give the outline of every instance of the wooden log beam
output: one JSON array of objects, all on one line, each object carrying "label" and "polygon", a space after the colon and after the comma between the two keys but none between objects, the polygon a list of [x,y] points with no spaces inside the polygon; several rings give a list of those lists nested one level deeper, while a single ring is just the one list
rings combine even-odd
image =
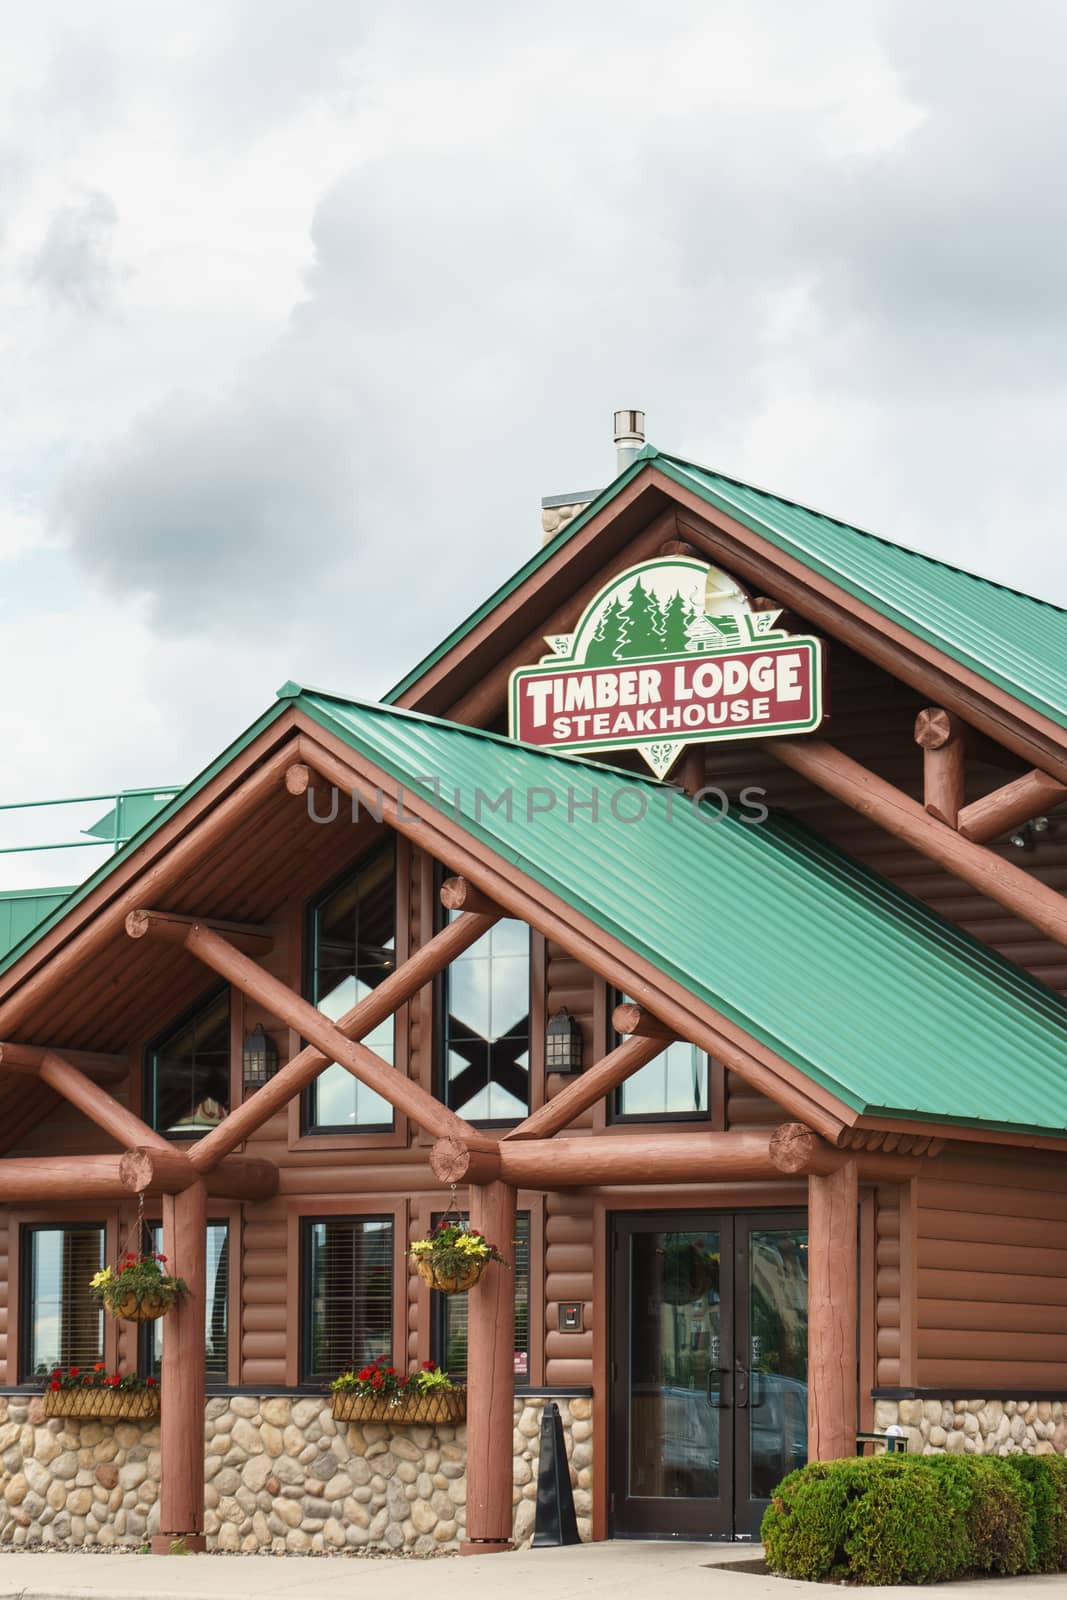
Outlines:
[{"label": "wooden log beam", "polygon": [[191,1292],[168,1313],[163,1330],[160,1396],[161,1412],[160,1517],[158,1534],[151,1539],[152,1553],[167,1554],[179,1538],[188,1551],[204,1550],[204,1451],[206,1247],[206,1187],[201,1180],[180,1194],[165,1197],[163,1205],[163,1250],[172,1273],[183,1278]]},{"label": "wooden log beam", "polygon": [[858,1381],[856,1335],[858,1304],[858,1171],[856,1162],[849,1160],[832,1174],[809,1176],[808,1249],[808,1459],[826,1461],[854,1456],[858,1423]]},{"label": "wooden log beam", "polygon": [[126,932],[134,939],[149,935],[161,941],[185,947],[190,930],[197,927],[209,929],[224,938],[236,949],[248,955],[264,955],[270,953],[274,944],[274,934],[268,929],[255,925],[200,918],[164,911],[137,909],[126,918]]},{"label": "wooden log beam", "polygon": [[2,1045],[2,1064],[11,1070],[35,1074],[45,1057],[54,1054],[60,1056],[97,1084],[117,1083],[129,1077],[131,1068],[129,1056],[76,1050],[62,1045],[34,1045],[22,1043],[7,1042]]},{"label": "wooden log beam", "polygon": [[[24,1046],[0,1044],[0,1064],[34,1076],[65,1099],[117,1142],[127,1148],[144,1145],[167,1151],[171,1149],[170,1143],[63,1056],[51,1051],[34,1052],[28,1059],[23,1053]],[[32,1060],[33,1066],[15,1064]]]},{"label": "wooden log beam", "polygon": [[612,1014],[612,1025],[615,1032],[621,1035],[658,1039],[663,1047],[675,1040],[677,1036],[674,1032],[646,1009],[633,1002],[623,1002],[616,1006]]},{"label": "wooden log beam", "polygon": [[[120,1175],[125,1186],[134,1193],[164,1194],[182,1192],[202,1176],[190,1161],[186,1152],[169,1147],[164,1150],[139,1148],[127,1151],[120,1159]],[[279,1172],[274,1162],[261,1158],[230,1155],[224,1158],[206,1176],[208,1194],[212,1197],[240,1201],[257,1202],[271,1199],[279,1190]]]},{"label": "wooden log beam", "polygon": [[962,836],[974,843],[983,844],[1051,810],[1067,798],[1067,787],[1038,768],[1029,772],[965,807],[960,812],[958,826]]},{"label": "wooden log beam", "polygon": [[287,791],[291,794],[297,796],[304,794],[308,790],[311,780],[311,772],[305,763],[295,762],[286,769],[284,781]]},{"label": "wooden log beam", "polygon": [[[335,1023],[336,1030],[354,1042],[371,1032],[495,925],[499,917],[466,912],[445,927]],[[237,1107],[217,1127],[189,1147],[189,1158],[198,1171],[207,1172],[308,1086],[335,1059],[312,1046],[303,1048],[275,1076]]]},{"label": "wooden log beam", "polygon": [[[328,1061],[335,1061],[428,1132],[439,1138],[452,1133],[475,1148],[492,1143],[423,1088],[357,1041],[348,1039],[325,1015],[211,929],[194,923],[185,934],[184,947],[227,981],[306,1037]],[[127,932],[135,939],[154,933],[153,920],[136,912],[128,919]]]},{"label": "wooden log beam", "polygon": [[120,1175],[120,1154],[89,1156],[20,1157],[0,1159],[0,1202],[7,1204],[44,1202],[53,1203],[127,1199],[129,1192]]},{"label": "wooden log beam", "polygon": [[594,1066],[573,1079],[557,1094],[505,1135],[503,1142],[546,1139],[568,1125],[586,1109],[597,1102],[661,1053],[664,1047],[664,1038],[635,1035],[626,1040]]},{"label": "wooden log beam", "polygon": [[477,1184],[498,1178],[521,1188],[554,1189],[630,1184],[665,1184],[760,1181],[831,1174],[855,1160],[864,1179],[875,1181],[900,1181],[917,1175],[924,1165],[919,1159],[880,1152],[855,1152],[836,1149],[806,1127],[790,1124],[767,1130],[691,1133],[650,1131],[607,1138],[600,1135],[513,1140],[505,1136],[489,1151],[473,1150],[460,1138],[439,1139],[431,1149],[430,1166],[440,1183]]},{"label": "wooden log beam", "polygon": [[940,708],[927,708],[920,712],[916,720],[914,735],[923,752],[925,810],[939,821],[955,829],[959,813],[965,804],[966,773],[965,750],[965,724],[953,714]]},{"label": "wooden log beam", "polygon": [[[485,1554],[509,1550],[512,1538],[515,1270],[492,1262],[469,1295],[468,1326],[468,1371],[474,1379],[468,1390],[467,1437],[466,1536],[460,1554]],[[516,1229],[516,1188],[498,1181],[473,1185],[470,1195],[470,1221],[513,1264]]]},{"label": "wooden log beam", "polygon": [[153,901],[183,880],[189,870],[215,848],[229,840],[236,825],[251,814],[265,797],[276,792],[279,778],[293,758],[293,740],[285,748],[274,751],[263,763],[166,850],[122,892],[52,954],[32,975],[24,978],[0,1008],[3,1032],[10,1034],[40,1000],[70,982],[90,958],[101,951],[122,928],[129,910]]},{"label": "wooden log beam", "polygon": [[1059,944],[1067,946],[1067,899],[1033,876],[987,849],[938,824],[917,802],[824,740],[766,740],[767,752],[820,787],[1028,922]]},{"label": "wooden log beam", "polygon": [[441,904],[448,910],[463,911],[497,919],[504,915],[500,908],[484,895],[467,879],[461,876],[454,876],[445,880],[441,887],[440,894]]},{"label": "wooden log beam", "polygon": [[451,1185],[484,1184],[499,1178],[501,1165],[499,1149],[492,1151],[474,1151],[458,1138],[449,1136],[435,1142],[430,1153],[430,1166],[435,1177],[443,1184]]}]

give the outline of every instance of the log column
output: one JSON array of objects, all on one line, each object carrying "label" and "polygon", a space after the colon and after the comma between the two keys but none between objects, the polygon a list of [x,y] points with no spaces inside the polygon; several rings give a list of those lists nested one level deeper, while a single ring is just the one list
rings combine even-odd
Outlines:
[{"label": "log column", "polygon": [[809,1176],[809,1374],[809,1459],[824,1461],[854,1456],[858,1423],[857,1309],[858,1305],[858,1176],[856,1163],[849,1160],[833,1173]]},{"label": "log column", "polygon": [[205,1305],[206,1285],[206,1185],[200,1180],[180,1193],[163,1197],[163,1249],[169,1271],[185,1280],[191,1292],[165,1318],[163,1329],[161,1388],[161,1471],[159,1532],[151,1541],[152,1553],[168,1554],[175,1540],[182,1539],[190,1552],[204,1550],[204,1502]]},{"label": "log column", "polygon": [[510,1549],[513,1523],[512,1505],[514,1406],[514,1242],[516,1227],[516,1188],[500,1180],[470,1187],[470,1220],[512,1265],[490,1264],[469,1296],[468,1355],[466,1540],[461,1544],[461,1555],[492,1553]]}]

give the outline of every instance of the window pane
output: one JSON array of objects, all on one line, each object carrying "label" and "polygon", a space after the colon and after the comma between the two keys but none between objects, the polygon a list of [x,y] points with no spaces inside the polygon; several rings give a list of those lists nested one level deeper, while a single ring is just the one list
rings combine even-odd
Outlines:
[{"label": "window pane", "polygon": [[228,988],[207,999],[168,1036],[156,1043],[148,1053],[148,1102],[154,1128],[178,1136],[194,1136],[215,1127],[228,1112],[230,1075],[230,1009]]},{"label": "window pane", "polygon": [[305,1222],[303,1241],[308,1317],[302,1362],[305,1381],[331,1379],[349,1368],[363,1366],[381,1356],[389,1357],[392,1349],[393,1227],[391,1218],[337,1218]]},{"label": "window pane", "polygon": [[474,1121],[510,1121],[522,1119],[529,1107],[530,964],[528,927],[517,919],[504,919],[452,964],[445,977],[443,1054],[446,1104]]},{"label": "window pane", "polygon": [[[312,908],[310,997],[319,1010],[335,1021],[367,995],[395,968],[395,848],[392,841],[359,864],[356,870]],[[307,1093],[308,1127],[314,1129],[393,1128],[393,1109],[387,1101],[354,1079],[344,1067],[334,1064],[326,1069]],[[394,1059],[394,1024],[391,1016],[363,1041],[390,1064]]]},{"label": "window pane", "polygon": [[[510,1253],[501,1248],[501,1253],[508,1256],[514,1276],[515,1298],[514,1366],[516,1383],[529,1384],[530,1274],[530,1216],[528,1212],[519,1212],[516,1219],[516,1239]],[[468,1298],[465,1294],[445,1295],[435,1294],[433,1298],[440,1302],[440,1332],[437,1356],[440,1365],[454,1378],[465,1377],[467,1369]]]},{"label": "window pane", "polygon": [[44,1376],[56,1366],[92,1366],[103,1357],[103,1310],[89,1296],[89,1281],[104,1265],[104,1226],[89,1224],[67,1227],[23,1229],[23,1244],[26,1345],[21,1368],[24,1379]]},{"label": "window pane", "polygon": [[[706,1054],[688,1042],[676,1041],[623,1083],[616,1096],[616,1115],[637,1118],[656,1116],[704,1116],[708,1109],[708,1071]],[[619,995],[618,999],[623,1002],[630,997]]]},{"label": "window pane", "polygon": [[[209,1380],[225,1381],[228,1375],[228,1294],[229,1228],[226,1222],[209,1222],[206,1231],[206,1289],[205,1302],[206,1348],[205,1371]],[[146,1375],[160,1376],[165,1317],[145,1325],[145,1337],[148,1348],[143,1364]],[[152,1229],[152,1248],[158,1252],[162,1251],[162,1227],[156,1224]]]}]

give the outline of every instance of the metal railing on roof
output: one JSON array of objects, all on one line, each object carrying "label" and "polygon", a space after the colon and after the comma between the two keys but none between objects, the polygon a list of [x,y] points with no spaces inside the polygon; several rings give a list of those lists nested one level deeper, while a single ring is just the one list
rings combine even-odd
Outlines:
[{"label": "metal railing on roof", "polygon": [[0,846],[0,855],[78,848],[120,848],[150,820],[172,796],[180,792],[181,786],[159,786],[61,798],[0,804],[0,812],[17,812],[52,807],[109,802],[112,808],[93,825],[80,831],[84,834],[94,836],[55,842]]}]

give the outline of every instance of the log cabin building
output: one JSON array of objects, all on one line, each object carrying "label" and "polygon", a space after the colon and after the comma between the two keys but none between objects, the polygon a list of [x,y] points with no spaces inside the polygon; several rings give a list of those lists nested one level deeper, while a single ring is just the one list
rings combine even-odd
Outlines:
[{"label": "log cabin building", "polygon": [[[752,1538],[774,1483],[797,1463],[853,1453],[858,1432],[902,1430],[912,1450],[1065,1452],[1067,1386],[1067,612],[647,446],[635,437],[607,490],[548,510],[545,545],[378,704],[288,683],[262,717],[8,951],[0,968],[0,1539],[303,1551],[365,1545],[501,1551],[531,1535],[540,1407],[559,1401],[584,1537]],[[468,1379],[466,1428],[336,1424],[326,1390],[335,1374],[383,1355],[404,1371],[431,1360]],[[140,1207],[193,1294],[150,1333],[103,1315],[87,1297],[88,1280],[129,1238]],[[161,1373],[161,1423],[88,1423],[42,1415],[41,1380],[54,1364]],[[507,1256],[464,1297],[430,1293],[406,1252],[453,1204]]]}]

